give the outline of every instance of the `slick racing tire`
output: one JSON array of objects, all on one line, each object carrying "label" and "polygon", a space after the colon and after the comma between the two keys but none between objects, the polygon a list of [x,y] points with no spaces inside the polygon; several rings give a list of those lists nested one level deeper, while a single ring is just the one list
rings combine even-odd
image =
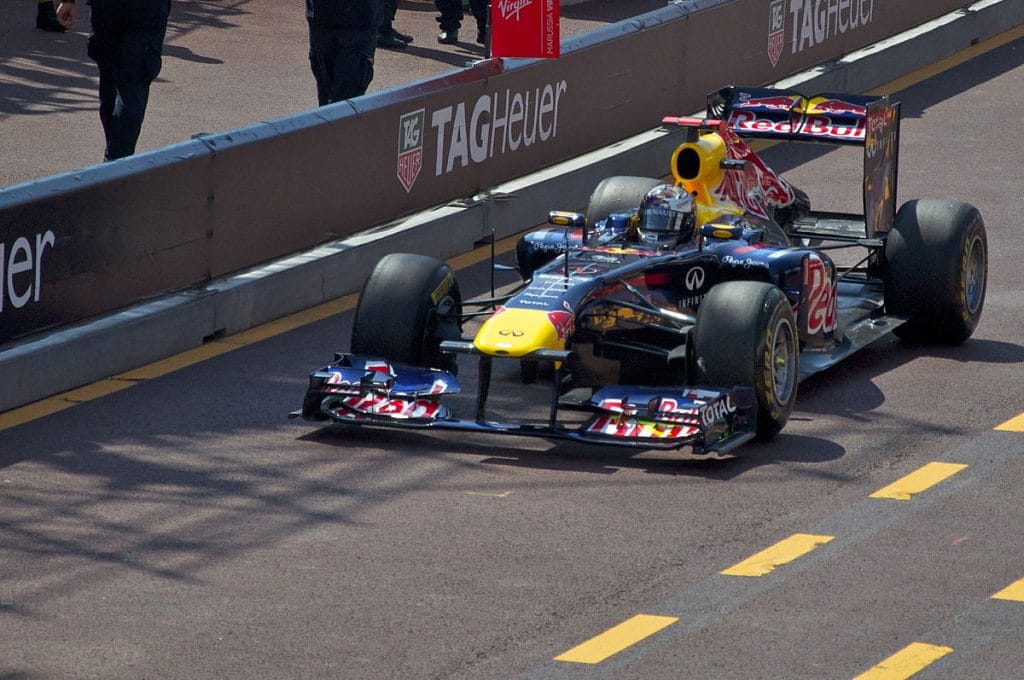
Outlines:
[{"label": "slick racing tire", "polygon": [[799,344],[796,320],[791,306],[782,291],[772,284],[750,281],[730,281],[713,287],[699,306],[693,333],[695,373],[698,384],[712,388],[728,388],[736,386],[749,386],[754,388],[757,413],[757,437],[762,440],[771,439],[783,428],[791,413],[796,397],[799,378]]},{"label": "slick racing tire", "polygon": [[987,276],[987,238],[983,220],[978,210],[970,204],[943,200],[916,200],[904,204],[897,213],[885,247],[885,266],[883,272],[885,306],[889,314],[908,317],[908,321],[894,330],[894,334],[909,341],[942,344],[960,344],[971,336],[980,319],[985,300]]},{"label": "slick racing tire", "polygon": [[638,208],[643,197],[653,188],[663,183],[657,179],[631,176],[614,176],[602,180],[594,190],[590,197],[586,214],[588,225],[592,226],[608,217],[611,213],[626,212]]},{"label": "slick racing tire", "polygon": [[382,357],[394,362],[433,368],[454,369],[454,357],[439,352],[439,343],[446,339],[458,339],[461,335],[461,294],[454,273],[447,264],[433,258],[416,254],[394,253],[382,258],[369,275],[358,302],[352,329],[351,348],[352,353]]}]

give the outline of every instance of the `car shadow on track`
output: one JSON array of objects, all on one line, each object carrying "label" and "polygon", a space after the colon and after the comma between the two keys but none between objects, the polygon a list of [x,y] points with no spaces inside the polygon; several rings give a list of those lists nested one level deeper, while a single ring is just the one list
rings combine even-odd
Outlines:
[{"label": "car shadow on track", "polygon": [[844,453],[843,447],[821,438],[782,434],[770,442],[754,442],[743,447],[734,455],[717,458],[701,458],[689,456],[684,449],[681,453],[626,449],[518,437],[458,435],[446,432],[423,432],[355,427],[332,423],[298,438],[302,440],[348,449],[355,447],[377,448],[410,457],[479,456],[475,463],[487,465],[611,475],[622,469],[637,469],[653,474],[728,480],[756,467],[783,462],[819,463],[840,458]]}]

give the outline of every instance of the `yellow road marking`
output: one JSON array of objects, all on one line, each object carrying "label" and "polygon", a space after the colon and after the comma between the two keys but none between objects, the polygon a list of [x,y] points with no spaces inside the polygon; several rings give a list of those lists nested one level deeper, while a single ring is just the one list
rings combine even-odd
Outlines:
[{"label": "yellow road marking", "polygon": [[868,497],[901,500],[910,500],[913,495],[921,492],[935,485],[963,469],[968,465],[948,463],[933,462],[924,466],[889,485],[873,493]]},{"label": "yellow road marking", "polygon": [[[160,377],[181,369],[352,309],[358,300],[358,293],[345,296],[205,344],[170,357],[149,364],[0,414],[0,431],[50,415],[84,402],[96,399],[130,387],[138,382]],[[447,260],[452,269],[461,269],[489,259],[492,250],[488,245]],[[515,248],[519,234],[495,242],[494,254],[503,254]]]},{"label": "yellow road marking", "polygon": [[762,576],[771,572],[777,567],[792,561],[818,547],[833,540],[835,536],[801,534],[797,533],[721,572],[722,575],[743,576]]},{"label": "yellow road marking", "polygon": [[994,429],[1001,431],[1024,432],[1024,414],[1021,414],[995,427]]},{"label": "yellow road marking", "polygon": [[1006,600],[1024,602],[1024,577],[996,593],[991,598]]},{"label": "yellow road marking", "polygon": [[646,615],[641,614],[633,617],[626,621],[554,658],[553,660],[589,664],[596,664],[644,639],[679,620],[677,617]]},{"label": "yellow road marking", "polygon": [[470,491],[466,493],[465,491],[466,495],[477,496],[491,497],[498,498],[503,498],[507,497],[512,494],[512,491],[498,492],[474,492]]},{"label": "yellow road marking", "polygon": [[936,76],[974,58],[998,48],[1024,36],[1024,25],[1021,25],[973,45],[935,63],[924,67],[902,77],[889,82],[867,93],[876,96],[906,89],[918,83]]},{"label": "yellow road marking", "polygon": [[889,657],[864,673],[857,676],[854,680],[904,680],[919,672],[935,661],[952,652],[953,648],[915,642]]}]

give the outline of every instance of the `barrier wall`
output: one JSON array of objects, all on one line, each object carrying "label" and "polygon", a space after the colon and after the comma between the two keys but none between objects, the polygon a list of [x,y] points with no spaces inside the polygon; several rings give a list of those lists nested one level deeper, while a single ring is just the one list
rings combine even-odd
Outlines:
[{"label": "barrier wall", "polygon": [[831,59],[968,4],[960,0],[697,0],[678,3],[563,43],[560,60],[489,60],[442,77],[258,125],[204,137],[156,151],[0,191],[0,343],[111,311],[167,292],[194,287],[222,275],[366,229],[400,216],[459,199],[656,126],[663,115],[698,110],[708,91],[730,83],[765,83]]}]

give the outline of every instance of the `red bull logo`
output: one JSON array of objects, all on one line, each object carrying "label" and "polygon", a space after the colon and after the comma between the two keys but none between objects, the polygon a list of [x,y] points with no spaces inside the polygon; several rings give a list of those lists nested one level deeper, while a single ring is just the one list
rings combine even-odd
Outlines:
[{"label": "red bull logo", "polygon": [[782,96],[784,95],[761,97],[755,97],[746,92],[741,92],[738,96],[736,108],[757,108],[781,111],[788,111],[795,110],[801,98],[798,96]]},{"label": "red bull logo", "polygon": [[547,312],[547,318],[556,331],[559,342],[566,342],[573,333],[575,326],[575,315],[568,311],[556,310]]},{"label": "red bull logo", "polygon": [[809,103],[806,113],[811,114],[840,115],[845,115],[862,116],[866,115],[866,107],[859,105],[836,99],[830,99],[814,98]]}]

